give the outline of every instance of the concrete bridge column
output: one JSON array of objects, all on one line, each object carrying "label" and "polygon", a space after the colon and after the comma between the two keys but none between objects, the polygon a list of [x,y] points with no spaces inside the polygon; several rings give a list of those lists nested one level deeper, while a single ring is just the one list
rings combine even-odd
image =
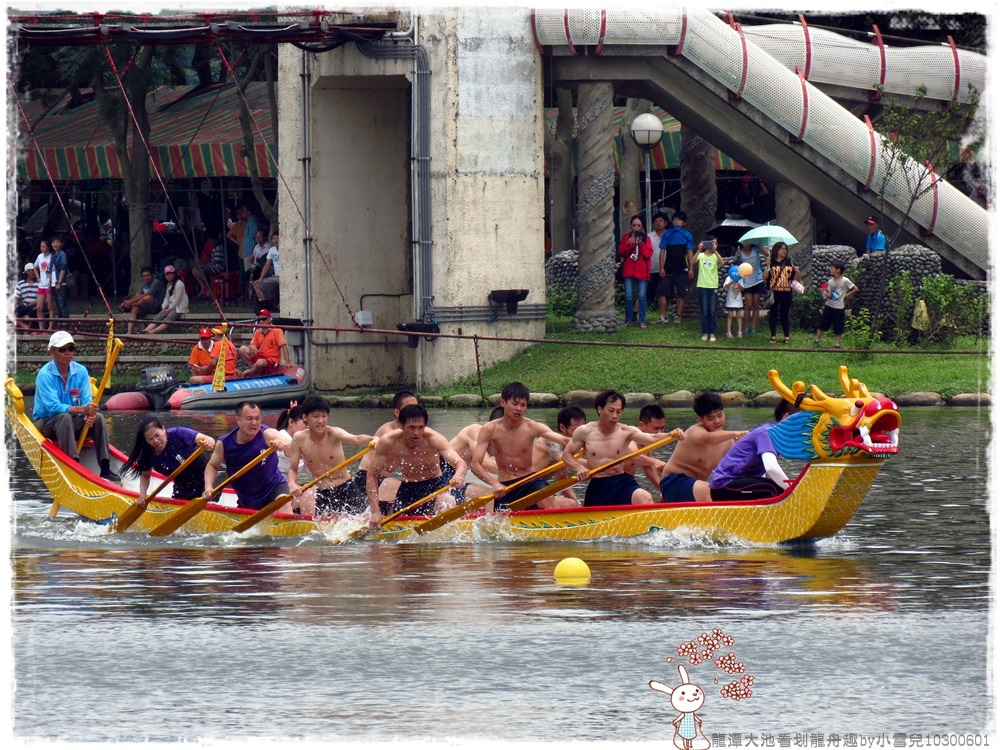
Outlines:
[{"label": "concrete bridge column", "polygon": [[611,333],[616,331],[623,322],[614,306],[614,283],[616,250],[613,231],[614,189],[615,174],[611,123],[613,112],[613,89],[610,83],[586,83],[580,85],[578,91],[578,173],[577,223],[579,236],[579,275],[577,281],[578,309],[572,320],[573,329]]},{"label": "concrete bridge column", "polygon": [[681,184],[681,208],[687,215],[686,227],[697,241],[704,237],[705,232],[716,224],[716,215],[718,198],[716,182],[715,161],[715,148],[695,131],[682,125],[681,130],[680,174]]},{"label": "concrete bridge column", "polygon": [[775,201],[776,223],[789,231],[799,242],[789,248],[789,254],[800,267],[799,277],[803,284],[808,285],[811,275],[811,249],[814,241],[813,230],[813,222],[810,199],[802,190],[789,183],[779,182],[775,187]]}]

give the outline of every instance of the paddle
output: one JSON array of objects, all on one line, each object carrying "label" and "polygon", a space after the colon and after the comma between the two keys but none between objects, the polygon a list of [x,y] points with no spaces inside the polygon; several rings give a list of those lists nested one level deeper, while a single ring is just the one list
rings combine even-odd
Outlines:
[{"label": "paddle", "polygon": [[204,444],[199,444],[196,450],[150,493],[148,494],[144,505],[134,504],[123,513],[117,520],[115,526],[115,532],[120,533],[128,529],[146,510],[149,502],[153,500],[168,484],[173,481],[201,455],[208,446]]},{"label": "paddle", "polygon": [[[495,492],[485,495],[470,499],[454,507],[436,515],[415,527],[417,533],[422,534],[435,529],[470,512],[482,507],[495,498]],[[508,492],[536,479],[559,470],[565,465],[561,460],[540,470],[519,479],[507,486]]]},{"label": "paddle", "polygon": [[[119,339],[115,338],[111,353],[107,360],[105,370],[96,395],[93,401],[99,405],[105,389],[109,385],[114,364],[120,351],[124,346],[123,342]],[[85,423],[77,442],[77,451],[81,451],[90,426]]]},{"label": "paddle", "polygon": [[[579,481],[575,476],[571,476],[556,482],[543,489],[537,491],[510,503],[510,511],[516,511],[529,507],[544,498],[557,493],[575,484]],[[588,471],[589,476],[593,476],[619,464],[673,442],[683,433],[678,429],[670,433],[667,437],[631,452],[600,466]]]},{"label": "paddle", "polygon": [[[232,531],[241,532],[246,531],[273,514],[292,498],[291,493],[286,493],[281,495],[273,501],[233,527]],[[323,479],[340,471],[350,464],[360,459],[373,448],[375,444],[371,443],[353,456],[340,463],[300,487],[303,492]]]},{"label": "paddle", "polygon": [[[440,488],[397,511],[383,518],[380,523],[380,528],[384,528],[385,524],[392,520],[429,501],[448,491],[453,485],[449,482]],[[371,531],[371,527],[366,525],[349,533],[345,539],[345,541],[359,537]]]},{"label": "paddle", "polygon": [[[209,495],[203,496],[190,501],[163,521],[149,532],[151,536],[164,536],[170,534],[202,510],[209,501]],[[216,494],[227,485],[244,474],[259,463],[276,450],[277,446],[276,442],[272,442],[267,449],[213,489],[212,494]]]}]

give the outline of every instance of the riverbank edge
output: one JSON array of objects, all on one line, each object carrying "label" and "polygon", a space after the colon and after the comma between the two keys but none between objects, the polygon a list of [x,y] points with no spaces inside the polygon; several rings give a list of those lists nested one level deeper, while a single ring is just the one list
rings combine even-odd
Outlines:
[{"label": "riverbank edge", "polygon": [[[930,406],[989,407],[993,403],[989,393],[962,393],[946,398],[935,392],[921,391],[901,394],[889,397],[900,407]],[[624,393],[627,409],[640,409],[647,405],[656,404],[663,408],[691,408],[696,393],[681,390],[660,395],[646,392]],[[559,408],[567,406],[578,406],[585,409],[593,408],[597,391],[571,390],[561,395],[552,393],[530,393],[529,408]],[[738,391],[720,392],[725,408],[773,408],[783,399],[776,391],[771,390],[758,394],[748,394]],[[393,394],[354,396],[344,396],[329,392],[316,392],[329,401],[332,408],[391,408]],[[450,396],[418,396],[421,403],[428,408],[483,408],[482,396],[474,394],[454,394]],[[500,405],[499,393],[485,397],[490,408]],[[883,393],[873,392],[872,396],[885,397]]]}]

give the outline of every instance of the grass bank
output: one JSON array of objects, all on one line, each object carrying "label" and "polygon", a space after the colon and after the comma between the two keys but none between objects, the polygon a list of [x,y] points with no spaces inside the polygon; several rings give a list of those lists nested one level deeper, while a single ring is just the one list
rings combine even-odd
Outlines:
[{"label": "grass bank", "polygon": [[[610,387],[623,392],[669,393],[680,390],[737,390],[752,396],[772,389],[767,379],[768,369],[777,369],[787,384],[799,379],[829,391],[837,389],[837,367],[846,363],[852,376],[890,397],[914,391],[933,391],[947,398],[959,393],[990,393],[989,341],[968,337],[958,340],[952,349],[899,349],[887,346],[867,352],[851,351],[855,343],[848,332],[844,337],[845,350],[832,350],[833,336],[826,333],[823,350],[811,348],[812,333],[793,330],[790,344],[770,344],[767,332],[743,339],[725,339],[725,319],[719,318],[719,339],[715,344],[701,343],[698,321],[624,329],[613,335],[579,333],[571,330],[568,319],[551,320],[547,325],[547,343],[530,346],[508,361],[486,369],[483,374],[483,393],[498,393],[510,380],[521,380],[534,392],[564,393],[574,389],[597,390]],[[449,396],[458,393],[480,393],[479,380],[473,375],[443,388],[422,391],[422,395]],[[112,392],[136,384],[137,374],[114,372],[111,383]],[[36,371],[19,368],[13,373],[20,384],[33,382]],[[494,342],[480,341],[481,357],[488,358]],[[392,392],[392,387],[371,388],[370,394]],[[470,340],[467,357],[476,356]],[[100,368],[91,368],[91,374],[100,377]],[[584,341],[587,345],[554,342]],[[626,344],[635,346],[609,346],[605,344]],[[354,395],[367,395],[357,388]]]},{"label": "grass bank", "polygon": [[[572,389],[598,390],[611,387],[622,392],[670,393],[679,390],[734,390],[755,395],[772,389],[767,379],[768,369],[777,369],[786,383],[799,380],[831,390],[837,389],[837,367],[846,363],[851,374],[875,390],[890,396],[917,391],[934,391],[947,398],[958,393],[990,392],[989,342],[971,337],[961,339],[950,349],[903,349],[885,346],[867,352],[850,350],[856,343],[845,333],[842,350],[832,350],[833,336],[827,332],[822,350],[811,348],[812,334],[793,330],[790,344],[770,344],[767,331],[742,339],[726,339],[724,319],[720,318],[717,343],[701,343],[699,321],[626,328],[613,335],[583,334],[569,330],[569,320],[549,321],[547,337],[556,341],[584,341],[593,345],[546,343],[531,346],[508,361],[484,370],[482,387],[486,395],[499,392],[507,381],[521,380],[533,391],[561,394]],[[447,396],[457,393],[479,393],[479,381],[474,375],[427,394]],[[487,356],[489,342],[479,344],[482,356]],[[609,344],[635,344],[636,346],[605,346]]]}]

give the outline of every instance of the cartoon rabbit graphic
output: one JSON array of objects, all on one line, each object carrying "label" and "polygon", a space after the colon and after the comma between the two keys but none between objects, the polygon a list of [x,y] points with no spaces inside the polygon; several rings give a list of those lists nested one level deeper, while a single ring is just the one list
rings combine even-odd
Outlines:
[{"label": "cartoon rabbit graphic", "polygon": [[651,689],[670,695],[672,707],[680,713],[672,722],[675,727],[673,743],[679,750],[707,750],[712,746],[701,729],[702,721],[695,713],[704,706],[705,695],[701,688],[691,682],[686,668],[682,665],[677,665],[681,684],[673,688],[661,682],[653,680],[648,683]]}]

